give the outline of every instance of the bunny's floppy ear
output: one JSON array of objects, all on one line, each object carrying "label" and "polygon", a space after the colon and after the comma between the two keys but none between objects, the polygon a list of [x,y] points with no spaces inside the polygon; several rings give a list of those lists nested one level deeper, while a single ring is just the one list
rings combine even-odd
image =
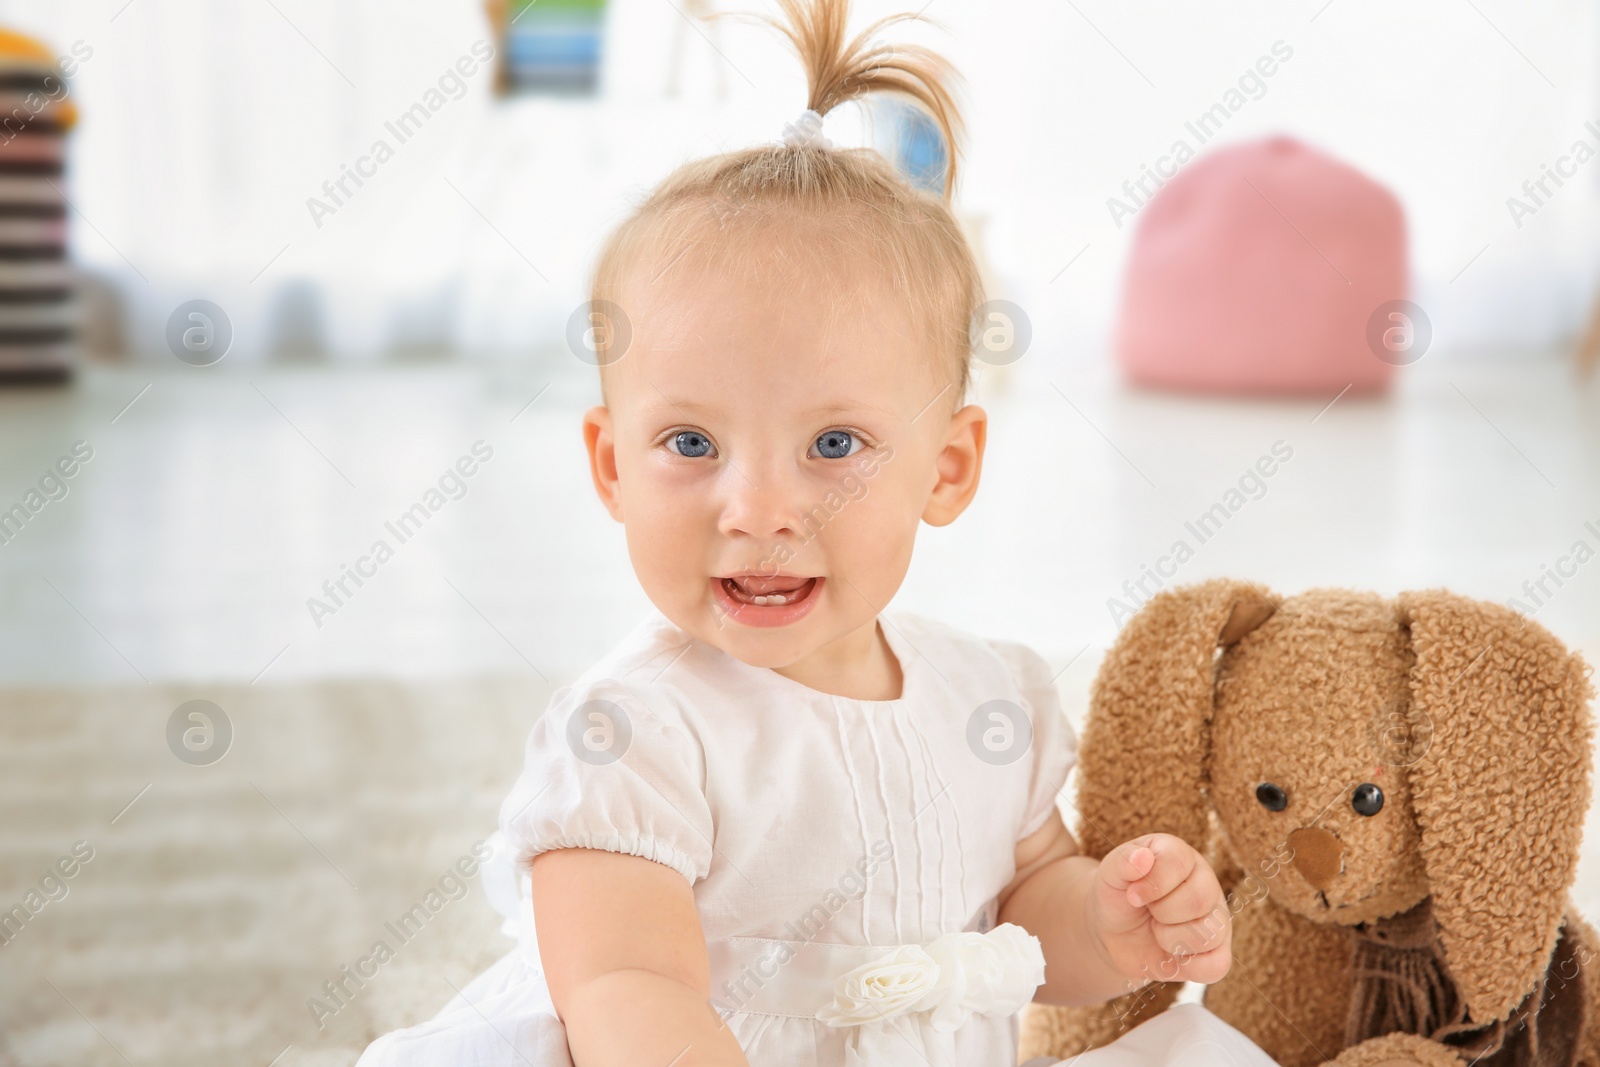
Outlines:
[{"label": "bunny's floppy ear", "polygon": [[1237,641],[1270,617],[1277,601],[1264,588],[1247,583],[1220,579],[1158,593],[1126,624],[1097,675],[1079,752],[1078,807],[1082,850],[1098,860],[1121,842],[1149,832],[1170,832],[1205,854],[1208,834],[1207,808],[1203,801],[1218,649]]},{"label": "bunny's floppy ear", "polygon": [[1472,1020],[1485,1023],[1506,1017],[1538,983],[1552,955],[1573,879],[1590,788],[1592,726],[1587,703],[1592,694],[1585,665],[1541,626],[1505,607],[1433,590],[1401,595],[1401,616],[1408,627],[1415,660],[1409,684],[1414,711],[1431,735],[1408,772],[1420,834],[1420,845],[1446,965],[1458,984]]}]

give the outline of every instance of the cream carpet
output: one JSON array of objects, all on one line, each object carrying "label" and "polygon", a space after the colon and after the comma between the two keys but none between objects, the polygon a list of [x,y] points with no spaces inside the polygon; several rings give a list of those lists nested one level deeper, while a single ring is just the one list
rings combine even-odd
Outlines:
[{"label": "cream carpet", "polygon": [[[521,746],[551,691],[543,682],[494,677],[451,684],[350,681],[294,685],[0,689],[0,941],[0,1031],[0,1067],[347,1067],[376,1035],[426,1018],[510,947],[476,877],[402,945],[388,930],[495,826],[498,805],[521,766]],[[167,721],[178,705],[196,698],[214,701],[230,718],[235,733],[225,758],[206,767],[184,764],[167,745]],[[1574,900],[1590,918],[1600,914],[1600,804],[1592,807]],[[380,938],[399,947],[340,1008],[322,987],[369,953]],[[94,855],[68,878],[41,888],[41,879],[81,841]],[[14,932],[3,921],[32,889],[43,906]],[[1073,686],[1062,693],[1074,724],[1082,721],[1083,692]],[[319,1020],[305,1002],[314,997],[339,1010]],[[1600,663],[1600,645],[1584,651]]]},{"label": "cream carpet", "polygon": [[[446,872],[494,827],[499,803],[520,768],[522,741],[549,698],[549,687],[536,680],[488,679],[449,685],[352,681],[286,686],[152,686],[0,691],[0,939],[0,1064],[33,1067],[244,1065],[299,1067],[349,1065],[376,1034],[426,1018],[509,946],[475,876],[458,900]],[[225,758],[204,767],[181,762],[168,747],[167,722],[176,706],[199,697],[225,711],[235,733]],[[383,939],[396,951],[360,989],[348,980],[342,1007],[322,989]],[[434,890],[439,908],[404,944],[386,928]],[[305,1003],[314,996],[336,1012],[319,1017]]]}]

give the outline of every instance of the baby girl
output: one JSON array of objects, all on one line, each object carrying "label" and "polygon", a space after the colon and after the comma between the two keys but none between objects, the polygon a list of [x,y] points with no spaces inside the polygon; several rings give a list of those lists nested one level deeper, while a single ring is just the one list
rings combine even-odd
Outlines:
[{"label": "baby girl", "polygon": [[[501,830],[521,873],[521,945],[428,1023],[384,1036],[363,1055],[361,1067],[492,1065],[540,1067],[1008,1067],[1017,1061],[1017,1014],[1030,1000],[1069,1005],[1102,1001],[1155,979],[1215,982],[1230,968],[1229,910],[1212,868],[1178,837],[1149,832],[1095,861],[1083,855],[1055,806],[1077,748],[1041,656],[888,606],[906,574],[920,523],[953,523],[977,493],[987,433],[985,411],[967,402],[971,316],[983,297],[974,257],[950,208],[961,131],[943,59],[919,47],[886,47],[845,35],[848,0],[782,0],[786,26],[809,72],[810,106],[780,142],[692,162],[671,175],[602,247],[591,296],[603,402],[582,421],[594,487],[611,517],[624,524],[631,563],[655,610],[607,656],[555,696],[527,741],[525,770],[502,808]],[[835,149],[817,132],[822,113],[879,90],[914,97],[938,123],[950,149],[943,197],[917,189],[871,149]],[[1198,1005],[1185,1005],[1074,1061],[1089,1067],[1142,1063],[1271,1065],[1261,1051]]]}]

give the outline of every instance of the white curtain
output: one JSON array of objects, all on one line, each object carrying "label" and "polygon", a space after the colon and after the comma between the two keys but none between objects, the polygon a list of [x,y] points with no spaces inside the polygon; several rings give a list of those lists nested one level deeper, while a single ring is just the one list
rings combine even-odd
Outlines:
[{"label": "white curtain", "polygon": [[[113,279],[126,300],[131,345],[159,359],[167,314],[191,297],[216,300],[234,321],[234,362],[321,349],[332,359],[369,362],[424,349],[503,359],[558,345],[605,229],[678,161],[775,137],[805,103],[798,66],[772,34],[732,22],[710,41],[685,21],[679,0],[612,0],[600,100],[494,99],[485,68],[452,82],[454,69],[490,32],[475,0],[0,0],[0,19],[68,53],[90,49],[70,84],[81,109],[69,176],[75,258]],[[1290,131],[1389,183],[1408,209],[1418,298],[1433,316],[1439,346],[1546,344],[1573,331],[1591,298],[1600,160],[1588,163],[1519,228],[1506,201],[1570,150],[1600,113],[1594,82],[1596,21],[1591,0],[1494,0],[1397,6],[1384,0],[1233,0],[1199,3],[933,0],[926,12],[948,27],[912,35],[947,52],[966,75],[973,140],[960,205],[982,224],[984,251],[1002,293],[1033,311],[1037,327],[1093,342],[1105,335],[1132,226],[1116,227],[1105,203],[1279,40],[1295,54],[1230,121],[1226,139]],[[318,220],[306,203],[359,164],[370,174]],[[386,125],[429,99],[440,104],[404,144]],[[683,93],[669,100],[664,91],[675,36],[684,50]],[[858,20],[921,5],[857,0]],[[837,116],[829,135],[849,141],[851,118]],[[382,139],[393,157],[363,162]],[[773,12],[775,3],[745,0],[739,7]]]}]

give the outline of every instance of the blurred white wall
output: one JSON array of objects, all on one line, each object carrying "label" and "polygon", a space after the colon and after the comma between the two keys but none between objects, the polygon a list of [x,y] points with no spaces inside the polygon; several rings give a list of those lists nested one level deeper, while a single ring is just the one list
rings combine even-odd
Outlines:
[{"label": "blurred white wall", "polygon": [[[232,361],[256,360],[316,336],[336,359],[378,360],[400,349],[451,349],[470,356],[514,357],[558,342],[605,228],[680,160],[773,138],[805,103],[798,66],[772,32],[729,21],[714,48],[670,0],[613,0],[601,100],[494,100],[481,70],[404,145],[385,129],[489,33],[477,0],[3,0],[0,21],[46,38],[64,55],[80,42],[91,51],[71,83],[84,117],[74,136],[70,184],[76,257],[117,280],[129,296],[131,342],[158,355],[167,314],[182,300],[204,296],[226,307],[237,331]],[[1105,204],[1276,45],[1293,52],[1230,119],[1218,141],[1287,130],[1362,168],[1398,192],[1410,215],[1417,298],[1430,313],[1441,352],[1493,345],[1506,352],[1553,343],[1575,332],[1597,283],[1593,247],[1600,159],[1586,164],[1519,227],[1506,202],[1583,139],[1600,150],[1600,96],[1595,85],[1597,18],[1589,0],[1483,0],[1397,4],[1383,0],[1231,0],[1177,5],[1135,0],[1040,0],[994,4],[930,0],[925,12],[948,28],[907,34],[946,51],[967,76],[972,140],[960,205],[985,219],[985,250],[1005,295],[1031,311],[1038,330],[1098,352],[1109,325],[1132,223],[1117,227]],[[335,213],[316,219],[306,203],[384,138],[396,151]],[[673,36],[682,35],[688,69],[681,98],[664,96]],[[858,23],[913,5],[858,0]],[[835,140],[861,139],[860,124],[843,114],[829,122]],[[717,98],[719,64],[730,92]]]}]

